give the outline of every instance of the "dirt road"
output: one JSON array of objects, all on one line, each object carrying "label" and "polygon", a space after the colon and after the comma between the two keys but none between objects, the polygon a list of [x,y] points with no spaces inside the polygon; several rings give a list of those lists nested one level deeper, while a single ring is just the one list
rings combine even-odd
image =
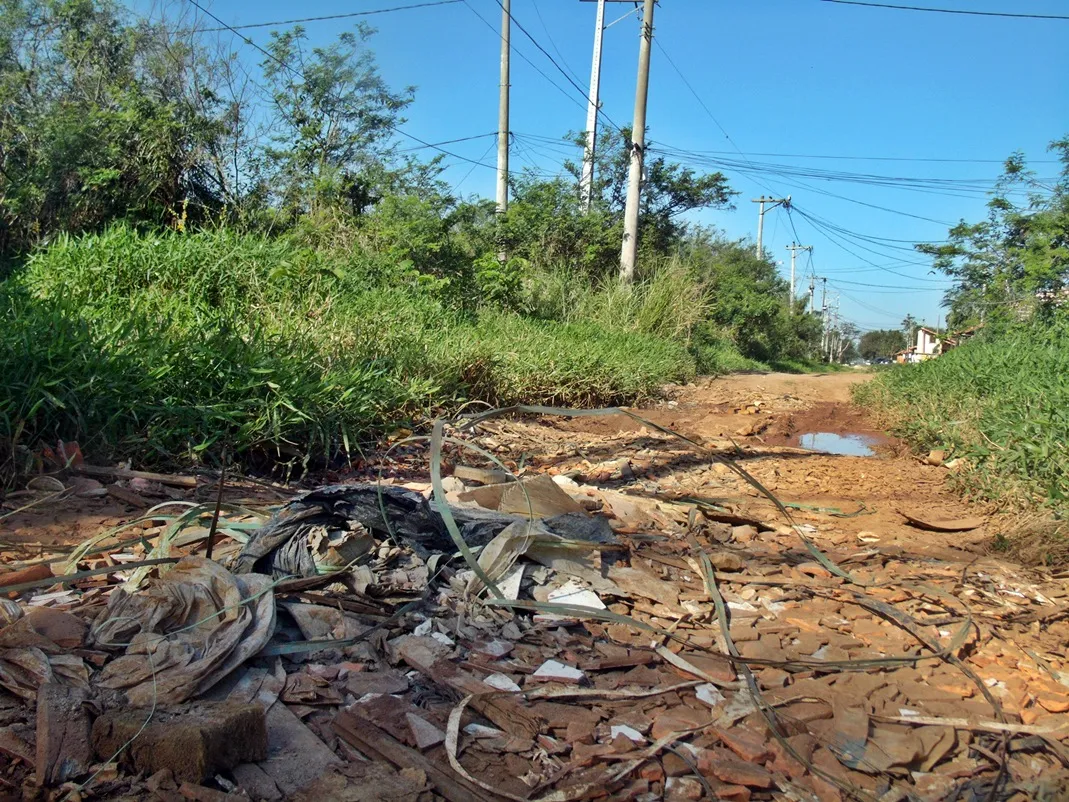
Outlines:
[{"label": "dirt road", "polygon": [[[740,457],[739,464],[782,502],[801,506],[794,511],[800,520],[830,526],[827,515],[807,515],[806,507],[837,508],[849,514],[863,507],[865,514],[837,520],[825,535],[838,543],[864,532],[875,535],[882,546],[906,548],[927,556],[968,560],[985,549],[992,535],[981,528],[971,533],[935,534],[910,527],[899,511],[928,513],[949,520],[983,515],[984,511],[962,501],[947,485],[948,468],[925,464],[891,436],[877,428],[862,410],[851,404],[851,387],[870,378],[868,373],[838,373],[826,375],[754,374],[706,380],[674,390],[672,399],[640,414],[653,422],[712,446],[725,456]],[[648,479],[701,495],[739,495],[747,509],[767,516],[770,505],[760,493],[734,477],[703,468],[677,470],[663,458],[646,456],[637,461]],[[548,437],[579,454],[608,454],[614,447],[621,456],[630,454],[628,442],[643,426],[627,418],[616,416],[547,423],[554,433]],[[803,453],[804,435],[832,434],[832,447],[871,449],[871,456]],[[542,460],[562,471],[572,466],[558,454]],[[821,448],[829,439],[822,438],[814,446]],[[534,446],[529,451],[538,460]]]},{"label": "dirt road", "polygon": [[[572,702],[536,705],[546,724],[530,724],[540,741],[509,738],[464,742],[464,760],[485,785],[527,799],[534,784],[603,777],[642,742],[677,743],[669,755],[654,745],[611,790],[609,799],[1011,799],[1055,799],[1069,784],[1069,658],[1069,582],[1066,574],[1011,565],[989,549],[995,532],[985,509],[964,502],[946,487],[951,468],[923,463],[849,403],[850,389],[864,374],[737,376],[679,387],[654,408],[636,411],[650,424],[625,416],[495,418],[465,434],[521,475],[550,474],[575,508],[596,511],[614,531],[611,548],[590,547],[519,573],[516,594],[543,602],[569,583],[615,615],[614,622],[495,617],[455,591],[464,581],[440,582],[426,623],[457,648],[447,658],[479,677],[494,673],[531,700],[541,699],[537,674],[551,664],[585,686]],[[56,543],[76,543],[141,512],[86,484],[89,494],[39,504],[0,521],[7,561],[24,560]],[[338,744],[333,723],[359,706],[341,691],[320,708],[301,707],[310,725],[350,769],[364,765]],[[427,493],[425,454],[414,450],[390,465],[390,476]],[[389,667],[387,656],[368,651],[359,675],[361,694],[374,689]],[[324,685],[332,667],[287,663],[294,687]],[[432,705],[409,694],[427,717],[443,727],[453,703],[448,693]],[[131,487],[150,504],[183,492],[143,483]],[[397,621],[384,639],[414,633],[417,619]],[[191,498],[213,502],[215,485],[204,481]],[[447,464],[471,463],[471,452],[449,449]],[[506,644],[504,650],[475,650],[477,641]],[[452,771],[442,755],[427,752],[446,775]],[[712,461],[694,442],[726,459]],[[954,532],[918,527],[918,519]],[[802,445],[851,451],[839,455]],[[454,495],[466,488],[453,476]],[[375,479],[376,472],[342,479]]]}]

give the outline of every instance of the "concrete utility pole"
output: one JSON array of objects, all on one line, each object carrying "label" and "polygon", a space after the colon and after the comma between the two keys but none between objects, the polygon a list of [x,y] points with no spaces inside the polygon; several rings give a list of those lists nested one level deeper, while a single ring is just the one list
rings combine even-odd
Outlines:
[{"label": "concrete utility pole", "polygon": [[809,291],[809,312],[811,315],[814,311],[815,291],[815,285],[816,277],[812,273],[810,276]]},{"label": "concrete utility pole", "polygon": [[791,271],[790,286],[789,313],[793,315],[793,310],[795,299],[796,254],[799,250],[812,252],[814,246],[801,246],[793,243],[786,248],[791,251]]},{"label": "concrete utility pole", "polygon": [[834,299],[834,312],[829,308],[827,336],[827,361],[830,363],[833,359],[833,355],[838,346],[839,332],[838,328],[839,324],[839,298],[837,294]]},{"label": "concrete utility pole", "polygon": [[600,78],[604,32],[618,22],[637,11],[637,7],[611,23],[605,24],[605,3],[633,2],[633,0],[581,0],[581,2],[597,2],[597,9],[586,124],[583,170],[580,181],[580,195],[583,212],[589,212],[593,201],[594,175],[596,163],[598,113],[600,109]]},{"label": "concrete utility pole", "polygon": [[497,177],[496,210],[498,214],[504,214],[508,208],[509,142],[510,48],[511,15],[510,10],[511,0],[502,0],[501,47],[499,96],[499,115],[497,153]]},{"label": "concrete utility pole", "polygon": [[758,258],[762,258],[763,238],[763,223],[766,203],[773,204],[769,208],[774,208],[779,205],[783,205],[786,208],[790,208],[791,196],[782,199],[778,199],[762,196],[751,201],[759,204],[759,218],[757,234],[756,254]]},{"label": "concrete utility pole", "polygon": [[828,331],[829,327],[828,322],[827,285],[827,278],[822,278],[822,312],[821,316],[822,324],[822,331],[821,352],[822,358],[827,349]]},{"label": "concrete utility pole", "polygon": [[620,277],[629,284],[633,281],[637,257],[638,233],[644,153],[644,148],[651,48],[652,44],[655,0],[644,0],[635,106],[633,124],[628,187],[625,210],[623,242],[621,252]]},{"label": "concrete utility pole", "polygon": [[589,212],[592,200],[597,134],[597,120],[600,102],[600,76],[604,30],[605,0],[598,0],[591,72],[586,123],[586,143],[582,176],[580,185],[582,208],[584,212]]}]

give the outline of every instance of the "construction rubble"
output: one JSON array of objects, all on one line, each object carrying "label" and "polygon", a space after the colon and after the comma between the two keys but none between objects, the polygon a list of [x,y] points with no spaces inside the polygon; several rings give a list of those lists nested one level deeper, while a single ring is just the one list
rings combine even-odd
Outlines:
[{"label": "construction rubble", "polygon": [[[402,443],[359,476],[298,492],[237,477],[172,477],[76,464],[42,479],[6,507],[105,495],[129,505],[125,524],[69,547],[34,552],[4,542],[0,618],[0,797],[46,800],[541,800],[994,800],[1065,799],[1069,766],[1069,586],[1066,575],[1009,566],[995,557],[921,558],[864,530],[865,510],[780,505],[746,464],[756,452],[725,443],[696,443],[649,424],[592,439],[580,450],[538,416],[485,416],[453,429],[437,428],[432,444]],[[944,522],[943,532],[976,529],[982,521]]]}]

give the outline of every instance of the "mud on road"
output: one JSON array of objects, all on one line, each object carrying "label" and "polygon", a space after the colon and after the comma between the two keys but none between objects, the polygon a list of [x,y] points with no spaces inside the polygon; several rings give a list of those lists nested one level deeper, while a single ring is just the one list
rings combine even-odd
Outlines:
[{"label": "mud on road", "polygon": [[[908,526],[898,509],[933,510],[945,518],[963,518],[979,513],[946,486],[947,468],[928,465],[911,454],[906,446],[878,428],[864,411],[851,403],[851,387],[870,378],[863,373],[838,373],[825,375],[747,374],[702,381],[672,390],[672,399],[640,413],[653,422],[689,436],[738,461],[757,481],[783,501],[804,506],[795,511],[800,520],[817,523],[831,543],[847,542],[862,532],[876,535],[881,545],[902,548],[933,557],[968,560],[985,551],[991,536],[985,531],[938,536]],[[575,459],[596,459],[614,452],[624,456],[643,443],[634,435],[643,427],[627,417],[581,418],[565,422],[547,420],[537,431],[557,445],[554,456],[532,454],[535,461],[557,470],[569,471]],[[772,505],[759,492],[721,470],[702,468],[683,469],[651,454],[636,458],[636,473],[649,480],[707,495],[736,496],[743,508],[758,516],[771,517]],[[814,453],[800,448],[804,434],[825,433],[863,438],[875,453],[869,457]],[[806,516],[805,506],[840,508],[847,513],[863,506],[869,514],[830,523],[827,516]],[[691,453],[681,444],[680,454]]]}]

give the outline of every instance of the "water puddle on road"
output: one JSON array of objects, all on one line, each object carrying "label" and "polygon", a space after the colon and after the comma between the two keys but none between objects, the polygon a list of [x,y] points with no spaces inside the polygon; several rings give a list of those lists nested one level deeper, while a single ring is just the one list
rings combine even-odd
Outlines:
[{"label": "water puddle on road", "polygon": [[875,455],[872,447],[876,442],[874,438],[856,434],[840,434],[824,432],[802,434],[799,438],[799,444],[801,448],[817,451],[821,451],[839,455],[866,457]]}]

